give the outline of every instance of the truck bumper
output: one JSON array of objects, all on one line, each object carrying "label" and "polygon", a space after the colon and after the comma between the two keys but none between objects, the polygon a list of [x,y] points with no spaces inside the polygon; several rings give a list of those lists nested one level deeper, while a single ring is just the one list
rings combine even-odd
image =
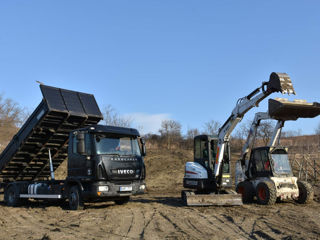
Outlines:
[{"label": "truck bumper", "polygon": [[116,183],[105,181],[99,181],[101,182],[96,182],[92,183],[89,185],[84,186],[84,190],[82,193],[82,197],[86,200],[94,199],[99,200],[111,200],[116,199],[127,196],[142,194],[145,192],[146,186],[146,185],[144,181],[134,181],[129,184],[127,183]]}]

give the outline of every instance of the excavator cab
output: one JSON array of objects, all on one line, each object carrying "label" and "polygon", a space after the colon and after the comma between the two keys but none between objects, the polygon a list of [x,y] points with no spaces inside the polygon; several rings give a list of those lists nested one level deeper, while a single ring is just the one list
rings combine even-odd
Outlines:
[{"label": "excavator cab", "polygon": [[[194,138],[194,161],[202,165],[207,171],[208,175],[208,179],[214,179],[214,173],[215,163],[217,152],[218,139],[217,136],[209,135],[199,135]],[[227,151],[224,152],[223,163],[221,166],[222,167],[221,184],[224,187],[232,187],[232,182],[230,170],[230,152],[229,145],[227,145]]]},{"label": "excavator cab", "polygon": [[206,135],[199,135],[194,138],[194,162],[197,162],[207,169],[212,176],[212,172],[214,168],[213,162],[214,163],[213,159],[215,159],[217,144],[217,138],[212,136]]}]

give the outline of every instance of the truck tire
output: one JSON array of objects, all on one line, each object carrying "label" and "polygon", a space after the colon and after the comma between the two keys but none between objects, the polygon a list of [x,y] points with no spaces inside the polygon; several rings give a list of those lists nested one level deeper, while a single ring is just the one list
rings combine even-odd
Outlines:
[{"label": "truck tire", "polygon": [[121,205],[125,204],[129,202],[130,198],[128,195],[127,197],[123,197],[119,199],[115,200],[115,202],[117,205]]},{"label": "truck tire", "polygon": [[312,187],[310,183],[303,181],[299,181],[298,179],[297,183],[299,190],[299,195],[297,200],[296,198],[296,202],[301,203],[299,204],[304,204],[312,202],[314,196],[314,192]]},{"label": "truck tire", "polygon": [[78,186],[75,185],[70,188],[68,198],[69,202],[69,206],[70,210],[82,210],[84,208],[84,204],[82,198],[81,193],[78,187]]},{"label": "truck tire", "polygon": [[254,192],[254,188],[251,182],[249,181],[243,181],[238,184],[236,188],[236,192],[242,195],[242,199],[243,203],[251,203],[253,202]]},{"label": "truck tire", "polygon": [[19,190],[17,186],[15,185],[10,185],[5,191],[4,195],[4,199],[7,205],[12,207],[19,206],[21,202],[20,200],[21,200],[19,196]]},{"label": "truck tire", "polygon": [[264,205],[271,205],[275,203],[277,198],[276,194],[276,190],[275,185],[271,182],[267,181],[263,181],[258,184],[256,190],[256,195],[258,203]]}]

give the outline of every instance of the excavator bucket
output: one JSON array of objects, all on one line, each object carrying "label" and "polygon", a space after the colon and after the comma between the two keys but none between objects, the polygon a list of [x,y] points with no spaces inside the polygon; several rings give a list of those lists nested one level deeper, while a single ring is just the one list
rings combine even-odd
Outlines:
[{"label": "excavator bucket", "polygon": [[270,117],[274,118],[274,119],[287,121],[288,120],[296,120],[299,118],[313,118],[319,115],[320,115],[320,103],[315,102],[311,103],[306,102],[308,101],[302,100],[298,100],[290,101],[286,99],[281,98],[277,98],[275,99],[269,99],[269,113]]},{"label": "excavator bucket", "polygon": [[286,73],[282,73],[272,72],[270,76],[269,81],[267,84],[267,90],[270,92],[280,92],[283,94],[296,94],[294,89],[290,78]]},{"label": "excavator bucket", "polygon": [[192,192],[186,191],[185,190],[183,194],[182,192],[182,199],[185,205],[190,206],[238,206],[243,204],[242,199],[242,195],[240,194],[235,193],[217,194],[196,194]]}]

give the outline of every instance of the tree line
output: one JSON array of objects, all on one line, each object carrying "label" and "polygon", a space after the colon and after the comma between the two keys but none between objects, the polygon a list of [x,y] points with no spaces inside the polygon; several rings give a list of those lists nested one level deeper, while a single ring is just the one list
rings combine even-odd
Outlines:
[{"label": "tree line", "polygon": [[[194,137],[201,134],[217,135],[221,126],[219,122],[214,120],[210,120],[204,123],[201,129],[195,128],[188,128],[185,134],[182,133],[182,127],[181,123],[175,120],[169,119],[163,121],[157,133],[150,133],[144,134],[149,147],[165,148],[168,149],[179,148],[192,149]],[[2,95],[0,95],[0,151],[4,148],[19,129],[27,118],[28,114],[26,110],[20,106],[10,98],[6,98]],[[133,123],[133,119],[122,116],[110,105],[108,105],[103,110],[104,119],[103,124],[114,126],[128,127],[132,127]],[[231,143],[233,150],[240,151],[249,132],[251,122],[250,121],[239,124],[232,136]],[[267,144],[272,134],[274,126],[272,121],[264,121],[260,126],[258,130],[258,138],[265,144]],[[281,133],[283,137],[292,137],[301,135],[301,130],[296,131],[289,131]],[[315,129],[315,134],[320,135],[320,122]]]}]

